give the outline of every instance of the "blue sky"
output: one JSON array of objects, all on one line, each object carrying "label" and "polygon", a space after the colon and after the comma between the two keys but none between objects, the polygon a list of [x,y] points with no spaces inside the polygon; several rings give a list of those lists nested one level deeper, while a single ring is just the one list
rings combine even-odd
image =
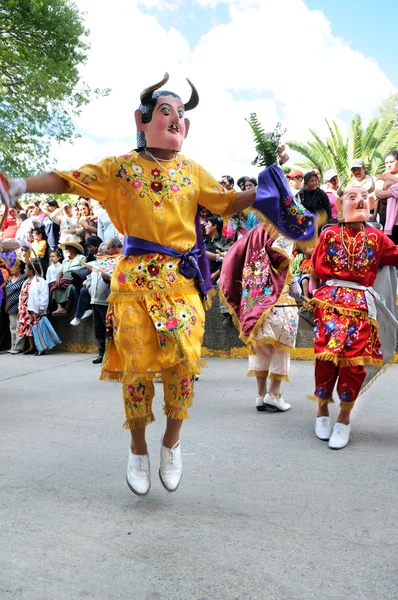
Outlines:
[{"label": "blue sky", "polygon": [[[394,85],[398,87],[398,61],[395,47],[397,35],[398,13],[398,0],[306,0],[306,4],[310,9],[321,10],[332,24],[333,34],[346,40],[352,48],[364,53],[367,57],[375,59]],[[142,10],[154,15],[162,24],[166,28],[173,27],[182,33],[193,49],[202,35],[209,31],[215,22],[228,24],[230,20],[227,6],[223,3],[218,4],[214,7],[202,8],[196,3],[189,0],[183,4],[183,8],[176,11],[158,10],[154,9],[146,10],[143,6]],[[280,35],[284,35],[282,26]],[[266,3],[271,0],[262,0]]]},{"label": "blue sky", "polygon": [[332,24],[332,30],[334,34],[345,39],[355,49],[376,60],[382,69],[389,77],[394,85],[398,87],[398,62],[396,46],[398,19],[398,0],[306,0],[307,6],[311,9],[318,9],[322,11]]}]

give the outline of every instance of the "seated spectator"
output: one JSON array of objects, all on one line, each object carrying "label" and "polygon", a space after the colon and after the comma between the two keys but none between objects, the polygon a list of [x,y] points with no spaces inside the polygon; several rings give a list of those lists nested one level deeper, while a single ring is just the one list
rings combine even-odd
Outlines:
[{"label": "seated spectator", "polygon": [[64,252],[65,259],[62,261],[61,269],[57,275],[56,281],[50,284],[50,289],[51,297],[57,304],[58,308],[51,314],[56,315],[67,315],[67,310],[64,306],[69,303],[73,292],[74,287],[72,284],[72,273],[82,267],[85,260],[84,251],[83,247],[71,237],[66,237],[64,243],[59,246]]},{"label": "seated spectator", "polygon": [[89,262],[95,260],[96,256],[98,252],[98,249],[104,240],[101,240],[100,236],[94,235],[89,235],[86,240],[86,257],[85,262]]},{"label": "seated spectator", "polygon": [[320,184],[317,176],[314,172],[310,171],[304,175],[304,188],[299,191],[299,198],[305,208],[310,212],[314,214],[324,212],[327,214],[327,220],[329,221],[332,217],[330,202],[328,197],[324,190],[320,189]]},{"label": "seated spectator", "polygon": [[204,243],[206,249],[206,253],[209,263],[212,282],[216,284],[221,272],[221,265],[224,253],[228,250],[231,245],[231,241],[221,235],[222,232],[223,222],[222,218],[217,216],[212,216],[206,221],[205,228],[206,237]]},{"label": "seated spectator", "polygon": [[52,282],[56,281],[58,273],[62,271],[62,267],[61,262],[62,258],[60,250],[54,250],[50,252],[49,260],[50,258],[50,265],[47,270],[46,276],[46,280],[48,284],[52,283]]},{"label": "seated spectator", "polygon": [[15,239],[17,231],[19,227],[17,220],[17,210],[14,208],[10,208],[9,213],[7,217],[4,222],[0,236],[2,240],[6,241]]},{"label": "seated spectator", "polygon": [[292,270],[293,274],[297,279],[301,287],[303,294],[305,298],[310,298],[310,281],[311,275],[310,273],[311,269],[310,262],[314,247],[306,247],[303,249],[303,253],[298,253],[295,257],[292,264]]},{"label": "seated spectator", "polygon": [[257,179],[255,178],[247,178],[245,182],[245,188],[243,189],[247,190],[251,189],[257,186],[258,184]]},{"label": "seated spectator", "polygon": [[250,178],[246,176],[241,176],[237,181],[237,185],[243,192],[245,189],[245,182]]},{"label": "seated spectator", "polygon": [[19,302],[18,321],[18,333],[19,337],[28,339],[29,347],[23,354],[34,354],[36,351],[32,332],[33,326],[37,324],[39,319],[39,315],[44,314],[47,310],[49,299],[49,293],[48,286],[43,278],[37,275],[37,269],[33,263],[27,263],[25,267],[25,275],[27,279],[22,286]]},{"label": "seated spectator", "polygon": [[5,286],[6,292],[6,305],[5,310],[9,316],[9,326],[11,337],[11,348],[7,351],[11,354],[18,354],[24,350],[25,340],[18,335],[18,318],[19,300],[22,287],[26,279],[24,273],[25,265],[18,257],[11,270],[11,275],[7,281]]},{"label": "seated spectator", "polygon": [[258,220],[254,212],[240,212],[234,214],[228,222],[227,224],[226,237],[230,240],[234,242],[238,240],[249,231],[258,224]]},{"label": "seated spectator", "polygon": [[43,221],[43,225],[47,237],[47,241],[50,251],[53,251],[57,249],[60,237],[60,226],[51,219],[51,214],[59,208],[57,200],[49,200],[46,202],[42,202],[40,205],[41,211],[45,214],[45,218]]},{"label": "seated spectator", "polygon": [[32,243],[32,251],[30,257],[31,261],[32,260],[38,259],[41,265],[43,272],[43,277],[45,277],[47,272],[48,264],[48,246],[46,241],[45,236],[44,228],[35,228],[32,233],[33,240]]}]

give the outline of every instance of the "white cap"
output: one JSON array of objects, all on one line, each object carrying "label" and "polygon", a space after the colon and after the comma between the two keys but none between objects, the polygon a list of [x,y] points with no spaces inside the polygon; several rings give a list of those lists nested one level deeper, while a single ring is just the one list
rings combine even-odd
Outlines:
[{"label": "white cap", "polygon": [[330,181],[333,177],[338,177],[338,176],[337,172],[333,169],[329,169],[327,170],[326,170],[323,176],[324,181],[326,182]]}]

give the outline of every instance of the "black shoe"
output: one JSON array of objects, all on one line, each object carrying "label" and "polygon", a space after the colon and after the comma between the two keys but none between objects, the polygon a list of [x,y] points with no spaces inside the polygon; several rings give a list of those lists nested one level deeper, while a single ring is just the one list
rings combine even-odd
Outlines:
[{"label": "black shoe", "polygon": [[22,353],[25,355],[32,355],[36,353],[36,349],[34,348],[26,350]]},{"label": "black shoe", "polygon": [[94,364],[101,364],[103,360],[103,356],[101,355],[100,355],[91,362]]}]

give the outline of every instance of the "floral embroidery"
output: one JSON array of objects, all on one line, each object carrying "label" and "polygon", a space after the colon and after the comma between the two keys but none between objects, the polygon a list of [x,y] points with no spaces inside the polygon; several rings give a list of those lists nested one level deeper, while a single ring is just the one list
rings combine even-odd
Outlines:
[{"label": "floral embroidery", "polygon": [[[141,165],[135,164],[135,154],[129,154],[119,158],[119,165],[116,174],[125,194],[126,184],[128,184],[133,198],[137,193],[141,199],[146,199],[149,205],[149,214],[153,222],[162,222],[165,216],[165,202],[186,202],[189,195],[196,191],[192,181],[188,176],[182,174],[178,167],[178,160],[175,161],[175,169],[171,168],[168,172],[158,167],[152,167],[153,163],[148,163],[148,168],[143,168]],[[189,162],[184,160],[184,166],[188,166]]]},{"label": "floral embroidery", "polygon": [[118,289],[113,289],[114,292],[125,292],[124,288],[133,294],[136,288],[138,292],[145,290],[150,291],[163,290],[168,287],[176,287],[190,285],[187,281],[179,272],[178,266],[179,260],[170,258],[169,256],[152,254],[141,256],[128,256],[116,266],[121,270],[115,273]]},{"label": "floral embroidery", "polygon": [[131,384],[127,386],[127,390],[130,397],[125,398],[125,404],[130,405],[137,409],[141,408],[141,404],[145,401],[147,404],[150,400],[149,394],[146,394],[146,386],[140,382],[138,384],[134,385]]},{"label": "floral embroidery", "polygon": [[161,348],[167,348],[169,341],[181,359],[184,355],[183,340],[184,334],[190,337],[191,331],[197,320],[196,316],[197,312],[196,308],[183,298],[175,299],[175,303],[164,298],[159,297],[157,302],[148,307],[149,314],[159,335],[158,336],[159,344]]},{"label": "floral embroidery", "polygon": [[271,295],[274,291],[274,288],[271,277],[271,269],[269,261],[264,260],[266,257],[266,251],[263,247],[260,251],[255,251],[252,255],[249,262],[245,266],[243,270],[242,293],[243,299],[242,306],[245,311],[251,310],[256,303],[259,296],[263,294],[267,296]]},{"label": "floral embroidery", "polygon": [[332,390],[331,390],[324,384],[318,385],[315,391],[315,396],[316,396],[323,399],[330,399],[332,394]]},{"label": "floral embroidery", "polygon": [[344,248],[343,246],[340,233],[332,230],[326,230],[322,246],[325,252],[324,259],[330,266],[332,271],[335,275],[339,275],[344,272],[354,272],[361,277],[365,277],[372,266],[377,263],[378,239],[377,234],[370,232],[365,236],[361,229],[355,235],[351,235],[350,230],[346,228],[343,229],[344,239]]},{"label": "floral embroidery", "polygon": [[347,402],[351,402],[355,401],[356,397],[356,393],[353,388],[349,387],[347,383],[345,382],[344,382],[341,387],[342,388],[339,392],[340,399],[343,401]]}]

